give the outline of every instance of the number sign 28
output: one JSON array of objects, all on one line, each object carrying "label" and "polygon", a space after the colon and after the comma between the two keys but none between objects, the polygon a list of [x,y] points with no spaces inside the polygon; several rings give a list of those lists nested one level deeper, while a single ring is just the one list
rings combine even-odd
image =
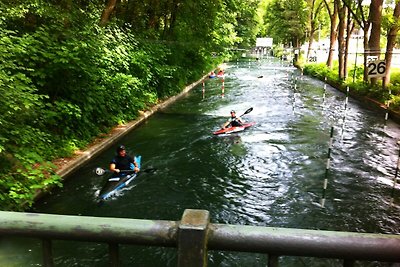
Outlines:
[{"label": "number sign 28", "polygon": [[367,66],[368,68],[368,78],[383,77],[387,76],[386,75],[386,62],[383,60],[374,60],[376,61],[372,61],[368,62]]}]

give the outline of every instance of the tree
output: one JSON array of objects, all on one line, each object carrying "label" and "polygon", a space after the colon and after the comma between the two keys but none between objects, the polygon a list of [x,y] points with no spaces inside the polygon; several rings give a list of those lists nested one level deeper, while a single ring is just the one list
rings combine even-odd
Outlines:
[{"label": "tree", "polygon": [[[342,0],[344,5],[346,5],[352,13],[353,17],[363,31],[364,35],[363,46],[364,44],[364,81],[367,82],[368,80],[368,76],[367,59],[369,55],[376,55],[379,57],[380,52],[380,48],[379,44],[380,40],[380,27],[382,20],[382,10],[383,0],[372,0],[368,8],[363,5],[363,0],[357,0],[355,8],[352,7],[348,0]],[[371,38],[369,33],[371,29]]]},{"label": "tree", "polygon": [[392,58],[393,49],[394,49],[396,42],[396,37],[398,32],[400,28],[400,1],[397,1],[395,5],[395,6],[392,17],[389,20],[389,24],[390,24],[387,36],[387,41],[385,57],[386,63],[386,71],[387,71],[386,75],[383,80],[383,85],[385,89],[390,83],[390,77]]},{"label": "tree", "polygon": [[341,0],[332,0],[330,1],[324,0],[325,6],[328,12],[330,20],[330,33],[329,40],[330,38],[328,56],[326,64],[329,68],[332,68],[333,56],[334,47],[337,40],[337,28],[338,10],[338,6],[336,2]]},{"label": "tree", "polygon": [[241,0],[236,4],[236,8],[229,11],[237,14],[236,17],[237,25],[235,29],[239,38],[241,38],[241,43],[238,45],[243,48],[247,48],[252,47],[255,43],[256,35],[258,34],[259,30],[257,16],[257,11],[259,0]]},{"label": "tree", "polygon": [[[367,55],[376,56],[379,60],[381,52],[380,46],[381,28],[382,18],[383,0],[371,0],[369,18],[369,20],[372,26],[371,25],[371,30],[370,37],[368,43],[368,49],[366,52],[369,54]],[[377,78],[372,78],[370,83],[374,84],[377,82]]]},{"label": "tree", "polygon": [[100,25],[103,26],[104,26],[109,22],[110,18],[111,15],[114,10],[117,3],[117,0],[108,0],[105,7],[104,7],[100,20]]},{"label": "tree", "polygon": [[278,0],[272,0],[267,6],[266,17],[263,19],[267,22],[268,26],[267,34],[272,37],[279,43],[280,42],[286,45],[291,45],[298,48],[303,43],[308,22],[308,18],[307,4],[305,0],[298,1],[294,0],[286,0],[282,1]]},{"label": "tree", "polygon": [[308,46],[307,53],[306,57],[308,61],[312,47],[312,46],[314,39],[315,33],[317,30],[320,23],[320,19],[322,15],[321,11],[323,7],[324,3],[322,0],[308,0],[307,2],[310,13],[309,14],[309,27]]},{"label": "tree", "polygon": [[346,20],[347,8],[339,1],[334,2],[337,6],[339,19],[338,30],[338,53],[339,71],[338,76],[339,74],[339,79],[345,79],[345,63],[344,65],[345,59],[345,40]]},{"label": "tree", "polygon": [[355,24],[354,21],[351,16],[350,10],[347,7],[346,12],[347,20],[346,25],[346,29],[345,48],[344,67],[344,78],[346,79],[348,76],[348,59],[349,49],[351,37],[355,28]]}]

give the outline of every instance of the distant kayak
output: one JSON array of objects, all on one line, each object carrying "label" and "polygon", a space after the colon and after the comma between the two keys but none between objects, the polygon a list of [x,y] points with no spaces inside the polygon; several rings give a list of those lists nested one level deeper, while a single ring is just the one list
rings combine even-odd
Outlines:
[{"label": "distant kayak", "polygon": [[[100,189],[99,197],[101,200],[105,200],[116,193],[118,191],[129,185],[130,181],[131,182],[135,177],[136,179],[137,173],[133,172],[129,173],[126,172],[119,175],[114,175],[108,179],[101,190]],[[135,156],[135,161],[137,162],[139,169],[141,165],[141,156]]]},{"label": "distant kayak", "polygon": [[245,123],[241,126],[237,126],[224,128],[217,131],[213,132],[214,135],[225,134],[233,133],[238,132],[244,131],[247,128],[252,126],[256,124],[255,122],[248,122],[250,123]]}]

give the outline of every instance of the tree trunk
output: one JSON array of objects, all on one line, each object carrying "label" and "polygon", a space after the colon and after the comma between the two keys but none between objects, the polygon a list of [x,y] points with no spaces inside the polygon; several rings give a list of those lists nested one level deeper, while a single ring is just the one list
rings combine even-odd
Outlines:
[{"label": "tree trunk", "polygon": [[[377,56],[378,59],[380,59],[380,44],[381,28],[382,16],[383,0],[371,0],[369,17],[369,21],[371,26],[371,32],[368,44],[369,50],[369,54],[373,56]],[[377,78],[371,78],[371,84],[376,84],[377,80]]]},{"label": "tree trunk", "polygon": [[103,11],[101,17],[99,25],[104,26],[109,22],[111,15],[115,8],[117,1],[118,0],[108,0],[106,6]]},{"label": "tree trunk", "polygon": [[347,6],[352,14],[353,16],[353,20],[355,20],[361,28],[363,31],[363,47],[364,51],[363,56],[364,60],[363,64],[364,68],[363,79],[366,83],[368,80],[367,57],[369,54],[368,44],[368,40],[370,25],[370,21],[366,19],[364,15],[363,10],[362,0],[360,0],[355,2],[355,10],[351,9],[353,8],[350,1],[343,1],[343,4]]},{"label": "tree trunk", "polygon": [[386,88],[390,83],[390,72],[391,68],[392,56],[393,49],[396,43],[396,37],[399,30],[400,7],[400,2],[397,2],[393,13],[393,17],[395,22],[390,28],[388,32],[388,36],[386,50],[385,58],[386,62],[386,75],[383,80],[383,87]]},{"label": "tree trunk", "polygon": [[342,6],[338,3],[339,27],[338,25],[338,51],[339,71],[339,79],[343,80],[345,78],[344,73],[345,73],[344,69],[345,45],[345,39],[344,37],[346,25],[346,7]]},{"label": "tree trunk", "polygon": [[327,1],[324,1],[328,11],[330,19],[330,40],[329,47],[328,56],[326,64],[330,69],[332,68],[333,58],[334,47],[337,40],[337,26],[338,12],[336,2],[340,0],[334,0],[333,10],[331,10]]},{"label": "tree trunk", "polygon": [[147,22],[148,29],[153,29],[158,30],[159,28],[159,14],[160,4],[158,0],[152,0],[151,2],[150,0],[150,5],[148,9],[147,16],[148,14],[148,24]]},{"label": "tree trunk", "polygon": [[364,73],[363,78],[364,82],[368,82],[368,76],[367,59],[369,54],[368,41],[369,32],[370,24],[367,22],[366,22],[363,29],[364,32],[362,33],[364,34],[363,38],[364,56]]},{"label": "tree trunk", "polygon": [[176,21],[177,17],[179,2],[179,0],[173,0],[172,3],[171,13],[170,20],[170,25],[169,30],[168,32],[171,37],[173,34]]},{"label": "tree trunk", "polygon": [[310,61],[309,60],[310,54],[311,54],[312,46],[314,38],[315,33],[315,29],[313,29],[313,26],[312,26],[309,37],[309,42],[307,52],[306,58],[306,62]]},{"label": "tree trunk", "polygon": [[346,32],[345,47],[344,66],[344,74],[345,80],[348,76],[348,62],[349,46],[351,38],[354,28],[354,23],[351,17],[351,14],[349,8],[346,8],[347,12],[347,23]]}]

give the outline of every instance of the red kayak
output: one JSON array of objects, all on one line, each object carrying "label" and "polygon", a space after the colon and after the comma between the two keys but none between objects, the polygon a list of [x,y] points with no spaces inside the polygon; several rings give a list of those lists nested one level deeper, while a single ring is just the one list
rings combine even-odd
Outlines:
[{"label": "red kayak", "polygon": [[254,122],[248,122],[250,123],[245,123],[240,126],[230,127],[221,129],[212,133],[215,135],[224,134],[226,134],[238,132],[240,132],[251,126],[252,126],[256,123]]}]

